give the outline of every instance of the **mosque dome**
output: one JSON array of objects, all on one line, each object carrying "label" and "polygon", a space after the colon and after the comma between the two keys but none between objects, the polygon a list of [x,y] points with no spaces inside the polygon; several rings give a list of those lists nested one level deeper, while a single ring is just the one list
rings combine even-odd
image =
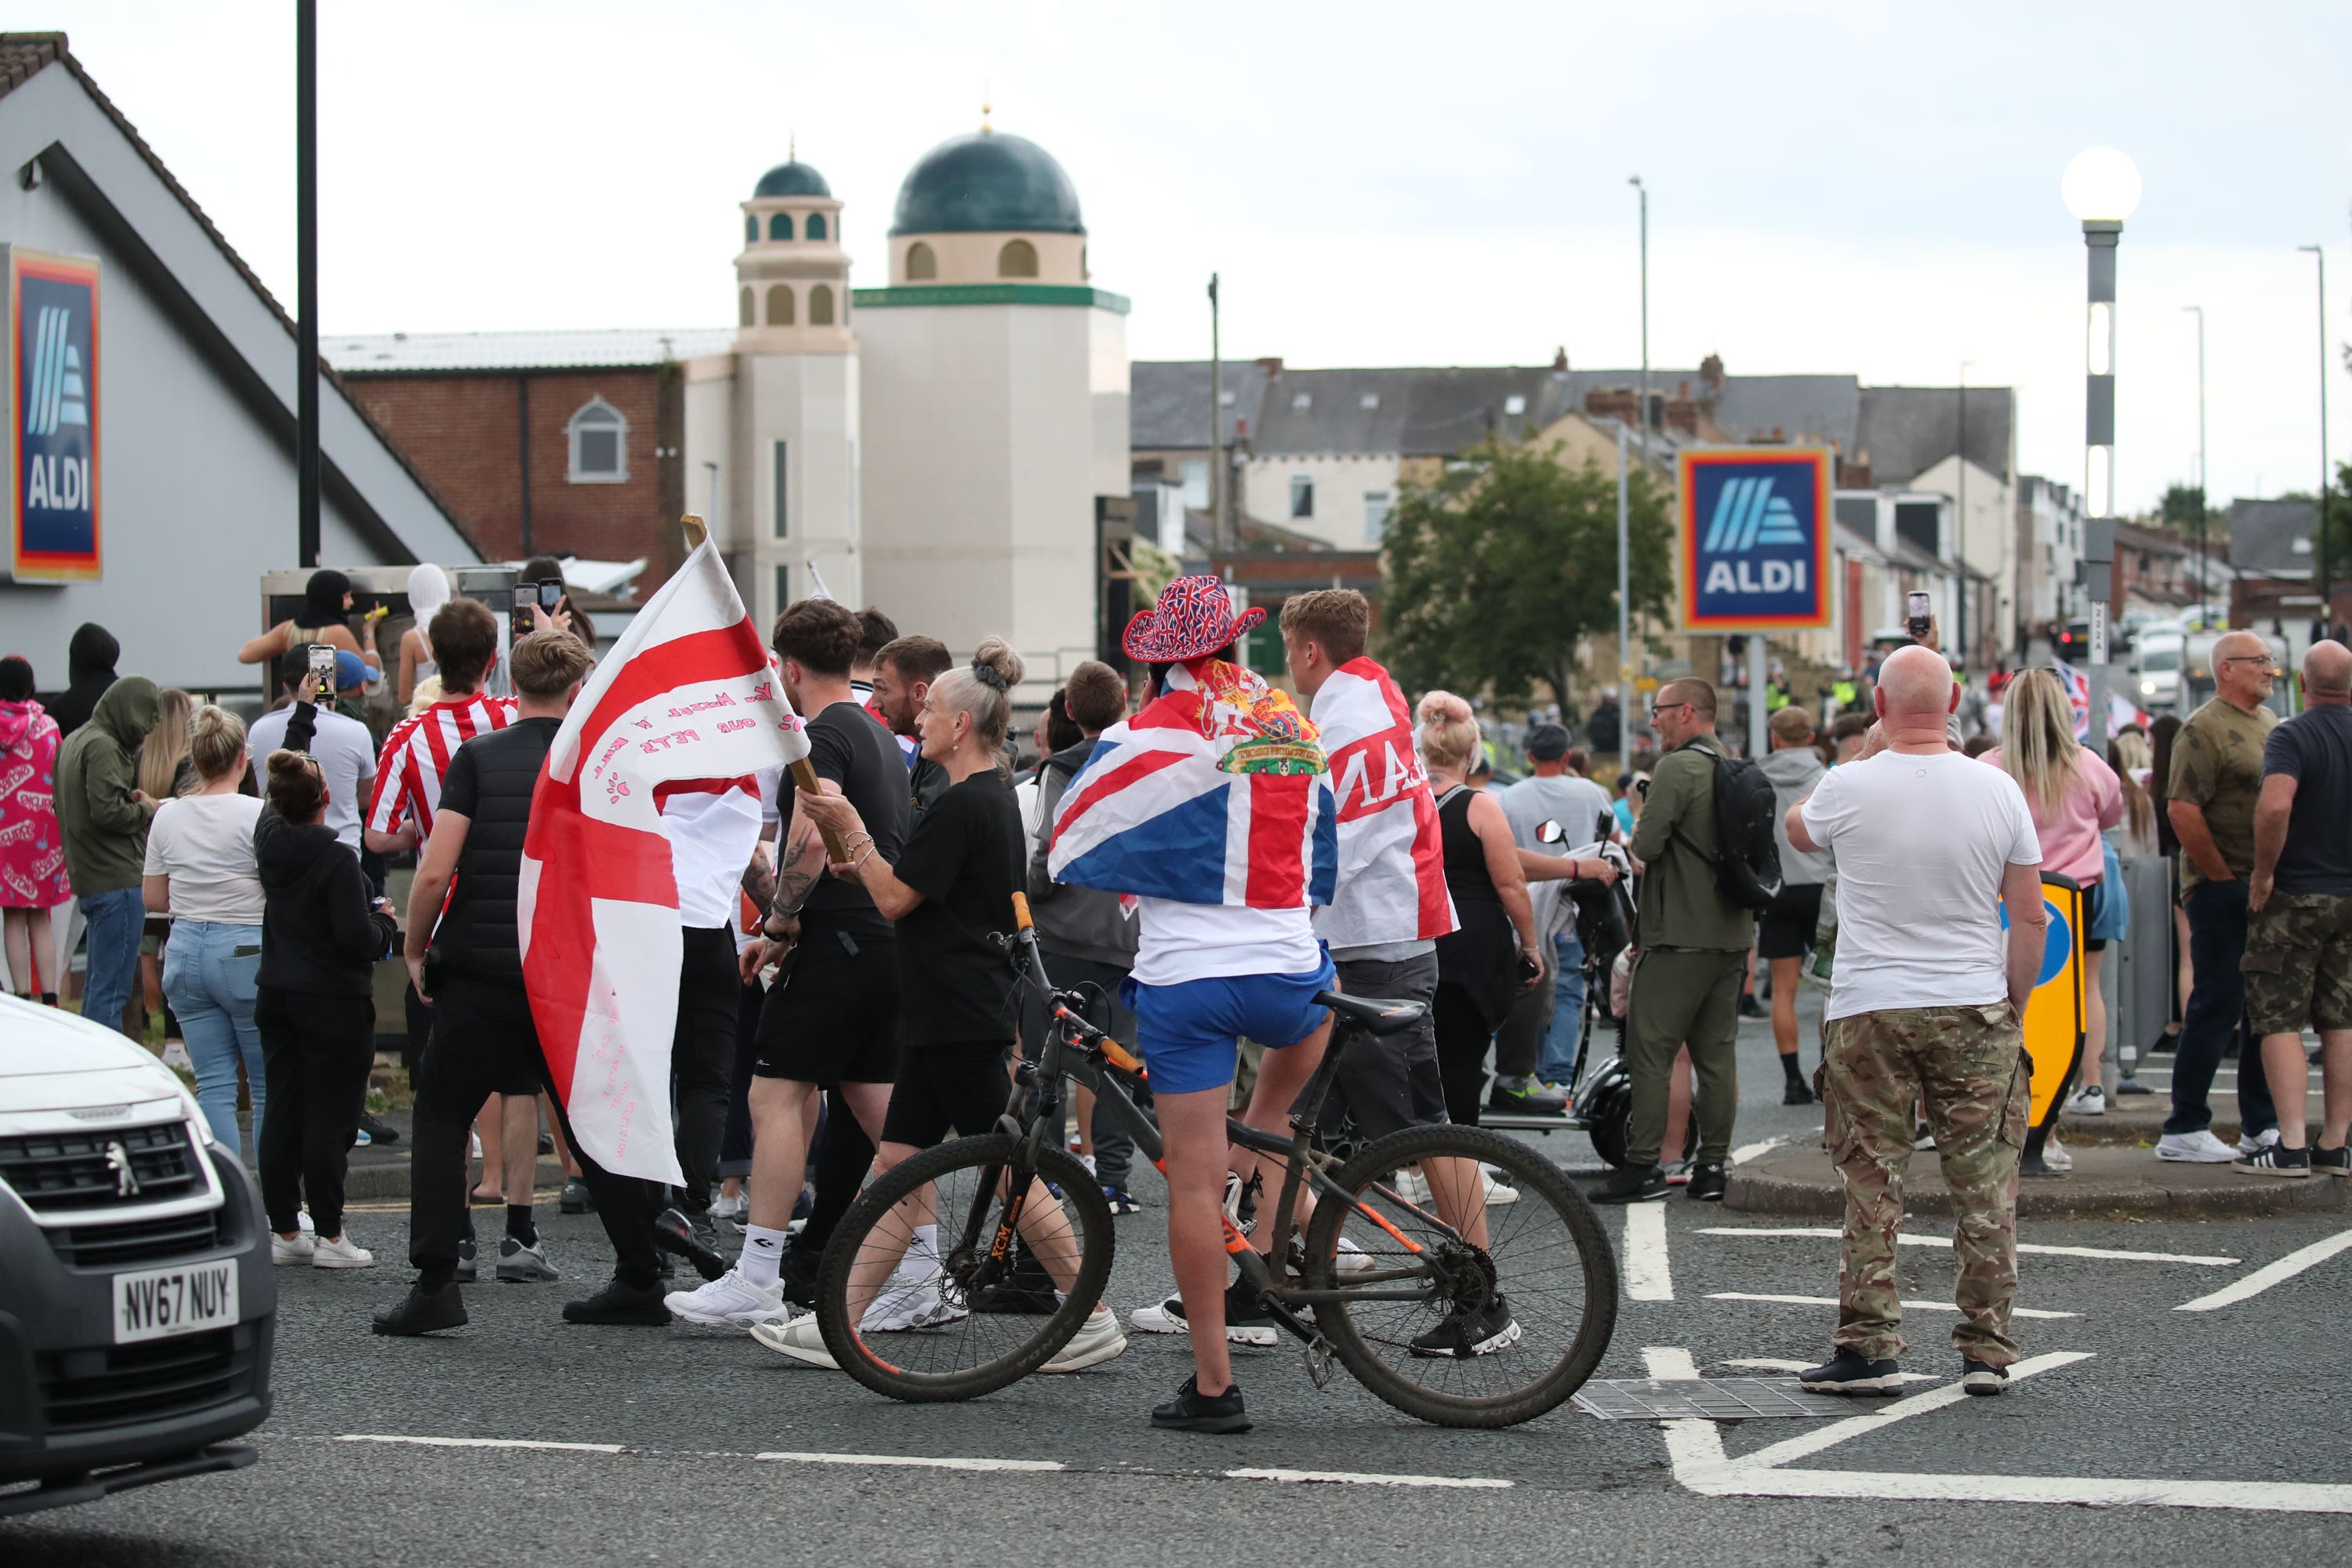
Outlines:
[{"label": "mosque dome", "polygon": [[1076,189],[1060,164],[1042,148],[1022,137],[983,129],[941,143],[926,153],[908,174],[898,193],[891,235],[1016,232],[1086,235]]},{"label": "mosque dome", "polygon": [[774,167],[762,175],[755,187],[752,199],[803,196],[830,197],[831,192],[824,176],[813,167],[795,159]]}]

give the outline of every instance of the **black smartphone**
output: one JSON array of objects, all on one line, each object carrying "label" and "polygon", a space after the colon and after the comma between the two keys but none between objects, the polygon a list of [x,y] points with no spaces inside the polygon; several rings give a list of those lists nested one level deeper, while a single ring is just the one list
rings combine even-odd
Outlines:
[{"label": "black smartphone", "polygon": [[534,631],[534,622],[531,611],[538,599],[538,584],[529,581],[518,581],[513,589],[511,603],[511,640],[517,641]]},{"label": "black smartphone", "polygon": [[308,668],[310,675],[316,678],[319,695],[323,700],[331,701],[337,689],[337,651],[331,645],[311,644],[307,647]]},{"label": "black smartphone", "polygon": [[1533,958],[1522,952],[1517,959],[1518,976],[1523,986],[1533,985],[1542,975],[1542,966]]},{"label": "black smartphone", "polygon": [[1906,595],[1906,616],[1909,634],[1916,639],[1924,639],[1929,633],[1932,614],[1930,595],[1927,593],[1914,591]]},{"label": "black smartphone", "polygon": [[565,584],[561,579],[551,580],[541,580],[536,585],[538,605],[551,616],[561,608],[565,593]]}]

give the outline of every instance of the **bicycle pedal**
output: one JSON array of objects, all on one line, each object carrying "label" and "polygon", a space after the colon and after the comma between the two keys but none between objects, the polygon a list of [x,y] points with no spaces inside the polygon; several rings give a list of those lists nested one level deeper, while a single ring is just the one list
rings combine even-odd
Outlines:
[{"label": "bicycle pedal", "polygon": [[1328,1391],[1334,1378],[1334,1353],[1328,1340],[1318,1333],[1314,1340],[1305,1346],[1302,1352],[1307,1375],[1318,1391]]}]

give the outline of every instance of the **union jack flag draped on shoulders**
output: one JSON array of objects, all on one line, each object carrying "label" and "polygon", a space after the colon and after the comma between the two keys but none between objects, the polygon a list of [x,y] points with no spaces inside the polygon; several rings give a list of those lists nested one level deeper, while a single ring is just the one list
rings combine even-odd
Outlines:
[{"label": "union jack flag draped on shoulders", "polygon": [[1055,817],[1047,868],[1056,882],[1190,903],[1278,910],[1328,904],[1334,894],[1338,863],[1338,824],[1329,773],[1316,727],[1258,675],[1220,659],[1171,666],[1164,691],[1128,721],[1104,731],[1087,766],[1070,782]]}]

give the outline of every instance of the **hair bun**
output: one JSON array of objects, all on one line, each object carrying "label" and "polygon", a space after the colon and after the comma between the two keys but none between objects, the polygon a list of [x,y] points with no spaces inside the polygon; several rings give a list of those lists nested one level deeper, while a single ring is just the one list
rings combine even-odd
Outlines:
[{"label": "hair bun", "polygon": [[1433,690],[1422,697],[1417,709],[1418,721],[1423,724],[1467,722],[1474,717],[1472,710],[1465,700],[1454,694],[1442,690]]},{"label": "hair bun", "polygon": [[984,639],[976,649],[971,663],[972,674],[984,684],[997,690],[1008,691],[1024,679],[1024,662],[1004,639],[992,637]]}]

